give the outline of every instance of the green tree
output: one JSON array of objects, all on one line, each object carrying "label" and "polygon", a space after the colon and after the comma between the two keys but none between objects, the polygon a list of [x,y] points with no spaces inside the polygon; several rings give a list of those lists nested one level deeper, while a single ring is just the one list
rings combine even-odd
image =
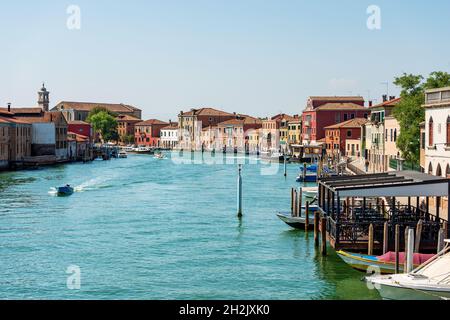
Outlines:
[{"label": "green tree", "polygon": [[425,102],[425,90],[430,89],[448,86],[450,85],[450,74],[445,72],[434,72],[424,81],[424,76],[404,73],[402,76],[395,78],[394,84],[401,88],[401,101],[394,110],[394,115],[399,123],[401,129],[397,141],[397,147],[401,150],[402,154],[406,161],[414,164],[419,162],[420,152],[420,123],[425,120],[425,109],[422,107]]},{"label": "green tree", "polygon": [[103,142],[108,141],[118,141],[118,133],[117,129],[118,125],[116,118],[108,112],[104,110],[94,110],[88,116],[87,120],[92,126],[95,132],[99,133]]}]

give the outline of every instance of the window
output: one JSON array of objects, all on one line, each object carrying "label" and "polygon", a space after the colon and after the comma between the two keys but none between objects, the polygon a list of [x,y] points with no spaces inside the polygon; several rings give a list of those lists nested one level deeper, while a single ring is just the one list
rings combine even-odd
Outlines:
[{"label": "window", "polygon": [[351,130],[347,130],[347,135],[348,139],[350,137],[352,137],[352,131]]},{"label": "window", "polygon": [[442,172],[440,164],[438,164],[436,174],[436,176],[441,177],[442,176]]},{"label": "window", "polygon": [[396,142],[397,138],[397,129],[395,129],[394,132],[394,142]]},{"label": "window", "polygon": [[433,131],[434,127],[433,118],[431,117],[429,121],[429,145],[430,147],[434,145],[433,136]]},{"label": "window", "polygon": [[347,121],[348,119],[348,114],[344,114],[344,121]]},{"label": "window", "polygon": [[351,115],[351,119],[354,119],[355,118],[355,114],[353,112]]},{"label": "window", "polygon": [[446,126],[447,137],[446,142],[447,147],[449,147],[450,145],[450,116],[448,116]]}]

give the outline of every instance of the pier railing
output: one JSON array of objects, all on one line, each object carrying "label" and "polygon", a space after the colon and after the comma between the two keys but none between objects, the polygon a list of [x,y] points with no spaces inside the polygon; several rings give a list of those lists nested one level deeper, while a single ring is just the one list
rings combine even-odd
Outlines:
[{"label": "pier railing", "polygon": [[[394,209],[383,210],[383,206],[371,207],[373,208],[348,207],[341,211],[341,213],[338,218],[336,213],[328,217],[327,228],[330,238],[335,242],[336,246],[345,248],[345,244],[352,246],[359,245],[363,247],[369,243],[369,233],[370,225],[373,225],[374,239],[375,243],[382,244],[384,240],[384,226],[387,221],[388,231],[387,237],[390,251],[394,249],[395,235],[395,226],[399,225],[401,234],[408,228],[416,229],[420,220],[422,225],[421,240],[421,245],[425,248],[435,248],[437,244],[439,232],[440,228],[446,228],[447,237],[450,237],[449,231],[446,227],[446,221],[431,214],[409,206],[398,206]],[[401,237],[401,245],[404,246],[404,236]]]}]

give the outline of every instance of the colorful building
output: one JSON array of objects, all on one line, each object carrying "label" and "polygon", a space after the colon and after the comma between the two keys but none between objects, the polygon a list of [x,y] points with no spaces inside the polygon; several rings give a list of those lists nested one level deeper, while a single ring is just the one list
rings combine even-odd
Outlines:
[{"label": "colorful building", "polygon": [[15,118],[12,112],[5,110],[0,110],[0,169],[7,169],[10,167],[23,162],[26,158],[31,156],[31,125],[27,123]]},{"label": "colorful building", "polygon": [[86,137],[90,140],[93,138],[93,130],[91,124],[88,123],[83,121],[68,121],[68,132]]},{"label": "colorful building", "polygon": [[135,124],[135,144],[139,146],[156,147],[161,147],[160,140],[160,133],[162,128],[167,127],[168,123],[155,119],[150,119],[150,120],[139,122]]},{"label": "colorful building", "polygon": [[[347,144],[346,142],[348,139],[359,140],[361,139],[361,128],[368,120],[365,118],[355,118],[325,128],[325,140],[326,148],[328,156],[343,156],[347,154]],[[355,149],[355,143],[354,146]]]},{"label": "colorful building", "polygon": [[179,148],[184,149],[201,150],[202,144],[201,138],[202,134],[202,129],[211,126],[216,126],[220,123],[235,118],[236,114],[230,113],[212,108],[201,108],[199,109],[191,109],[190,111],[186,112],[181,111],[178,116],[179,122]]},{"label": "colorful building", "polygon": [[307,102],[307,105],[302,116],[302,142],[305,143],[316,142],[324,138],[325,138],[325,127],[356,118],[368,118],[370,111],[364,107],[364,97],[310,97]]},{"label": "colorful building", "polygon": [[[369,165],[369,172],[384,172],[389,171],[390,165],[390,159],[397,157],[399,152],[396,147],[396,140],[399,133],[399,128],[398,124],[393,116],[393,111],[395,107],[402,99],[392,96],[388,98],[385,94],[382,103],[370,107],[371,116],[370,117],[370,121],[365,124],[365,136],[366,140],[364,145],[365,147],[364,154],[365,158]],[[386,143],[390,143],[389,154],[386,153]],[[389,128],[386,128],[385,121],[388,120]]]},{"label": "colorful building", "polygon": [[161,146],[164,148],[169,149],[173,149],[177,147],[178,143],[178,123],[169,121],[169,125],[161,129],[161,134],[160,132],[161,140]]},{"label": "colorful building", "polygon": [[248,116],[236,116],[236,118],[222,122],[217,125],[218,131],[218,135],[219,147],[224,150],[228,151],[245,152],[249,152],[249,148],[247,132],[258,129],[262,128],[262,120]]},{"label": "colorful building", "polygon": [[133,144],[134,142],[135,130],[135,125],[140,122],[142,122],[142,120],[134,116],[125,114],[120,114],[122,115],[117,116],[118,129],[119,141],[122,144]]},{"label": "colorful building", "polygon": [[105,109],[110,112],[117,115],[129,115],[136,118],[141,119],[142,115],[142,111],[140,109],[130,105],[122,104],[101,103],[89,102],[78,102],[62,101],[55,106],[51,111],[59,111],[63,113],[67,121],[86,121],[89,114],[93,109],[97,108],[101,108]]},{"label": "colorful building", "polygon": [[[425,125],[425,169],[428,174],[440,177],[450,178],[450,87],[445,87],[426,91],[425,96]],[[430,204],[436,208],[436,214],[442,212],[441,217],[448,220],[448,197],[438,197],[430,201]]]}]

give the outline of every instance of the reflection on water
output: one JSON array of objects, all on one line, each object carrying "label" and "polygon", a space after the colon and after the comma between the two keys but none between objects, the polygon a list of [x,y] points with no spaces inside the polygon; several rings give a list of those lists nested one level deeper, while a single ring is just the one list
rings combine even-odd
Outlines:
[{"label": "reflection on water", "polygon": [[[256,162],[245,164],[243,170],[243,217],[239,220],[236,215],[236,191],[237,165],[210,165],[211,155],[204,153],[203,160],[208,163],[197,165],[178,165],[169,160],[161,161],[149,156],[131,155],[126,159],[60,166],[36,170],[0,174],[0,286],[0,298],[101,299],[378,299],[376,293],[368,290],[360,280],[363,275],[347,267],[330,249],[328,257],[322,257],[315,248],[312,234],[306,235],[303,231],[293,230],[280,221],[275,214],[278,210],[287,210],[290,205],[290,188],[296,186],[295,178],[298,173],[298,165],[289,165],[287,180],[283,175],[282,167],[275,175],[261,176],[261,169],[264,165]],[[74,264],[81,268],[83,279],[80,292],[68,290],[66,286],[66,268]],[[49,194],[54,188],[66,184],[75,186],[76,191],[72,196],[61,198]],[[200,155],[185,153],[195,159]],[[238,161],[227,155],[231,163]]]}]

